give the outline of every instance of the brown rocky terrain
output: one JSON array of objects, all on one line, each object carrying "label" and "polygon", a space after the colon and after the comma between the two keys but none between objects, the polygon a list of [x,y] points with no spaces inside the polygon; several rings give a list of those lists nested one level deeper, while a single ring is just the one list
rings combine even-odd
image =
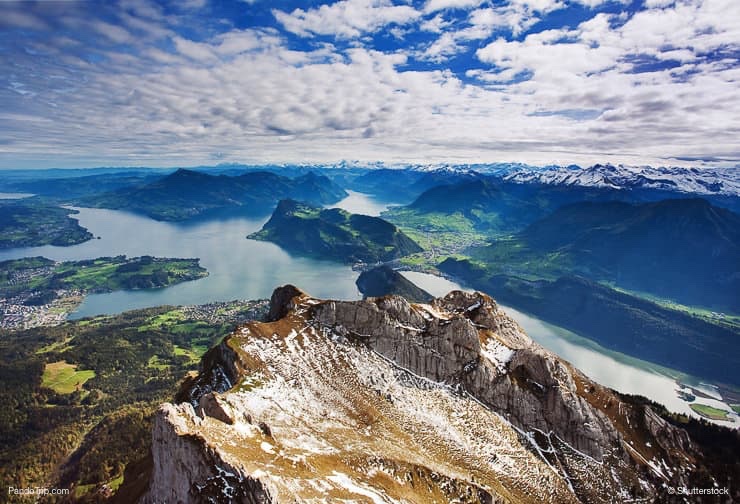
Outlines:
[{"label": "brown rocky terrain", "polygon": [[202,373],[186,382],[175,404],[163,404],[155,421],[152,452],[154,464],[151,485],[142,502],[358,502],[557,503],[670,502],[669,488],[691,486],[702,465],[703,454],[684,430],[670,424],[647,405],[623,397],[593,382],[557,356],[537,345],[486,294],[453,292],[428,304],[411,304],[401,297],[392,296],[351,302],[315,300],[293,286],[276,289],[267,322],[251,322],[240,328],[204,357]]}]

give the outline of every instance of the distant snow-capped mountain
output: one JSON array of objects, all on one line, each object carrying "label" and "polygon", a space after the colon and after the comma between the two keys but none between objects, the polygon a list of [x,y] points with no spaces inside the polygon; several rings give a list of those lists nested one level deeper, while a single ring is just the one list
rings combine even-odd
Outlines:
[{"label": "distant snow-capped mountain", "polygon": [[440,163],[418,164],[387,164],[380,162],[343,161],[329,165],[317,165],[316,168],[351,168],[401,170],[431,174],[435,176],[469,174],[499,177],[506,181],[517,183],[534,183],[554,185],[611,188],[616,189],[650,189],[700,195],[729,196],[740,196],[740,166],[723,168],[697,168],[634,166],[603,164],[598,164],[584,168],[577,165],[560,166],[552,165],[541,167],[519,163],[478,163],[462,164]]},{"label": "distant snow-capped mountain", "polygon": [[523,167],[515,169],[503,176],[504,180],[520,183],[540,183],[544,184],[597,187],[620,189],[655,189],[686,193],[719,195],[740,196],[740,168],[719,168],[715,169],[701,168],[663,167],[655,168],[647,166],[636,167],[620,165],[616,166],[608,164],[604,165],[598,164],[587,168],[583,168],[573,165],[565,167],[557,166],[550,166],[542,168]]}]

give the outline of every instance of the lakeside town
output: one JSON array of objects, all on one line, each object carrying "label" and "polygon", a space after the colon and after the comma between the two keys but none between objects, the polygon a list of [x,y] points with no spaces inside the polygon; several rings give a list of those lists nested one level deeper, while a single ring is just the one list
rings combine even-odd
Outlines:
[{"label": "lakeside town", "polygon": [[79,290],[61,290],[53,291],[55,297],[51,302],[39,305],[26,304],[35,293],[24,292],[16,296],[0,298],[0,330],[12,330],[27,329],[35,327],[59,325],[65,321],[70,313],[76,309],[84,298],[84,292]]},{"label": "lakeside town", "polygon": [[164,287],[186,281],[205,277],[208,273],[196,259],[157,258],[146,256],[132,258],[118,256],[71,262],[57,262],[41,257],[19,259],[0,263],[0,330],[30,329],[34,327],[58,325],[65,321],[70,313],[74,312],[88,293]]}]

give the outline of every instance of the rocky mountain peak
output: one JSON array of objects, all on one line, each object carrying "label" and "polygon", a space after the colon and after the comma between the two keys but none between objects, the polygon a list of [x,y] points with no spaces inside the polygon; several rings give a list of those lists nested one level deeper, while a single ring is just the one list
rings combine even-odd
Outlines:
[{"label": "rocky mountain peak", "polygon": [[273,322],[284,318],[296,305],[293,298],[307,297],[307,294],[293,285],[288,284],[277,288],[273,292],[270,302],[270,308],[266,320],[268,322]]},{"label": "rocky mountain peak", "polygon": [[687,485],[701,458],[685,431],[672,426],[646,406],[634,403],[595,383],[535,342],[485,294],[454,291],[427,304],[413,304],[396,295],[357,301],[318,300],[289,284],[274,291],[268,321],[247,323],[205,356],[201,375],[186,383],[179,405],[163,405],[156,419],[153,437],[154,474],[145,502],[305,502],[317,499],[380,502],[612,502],[616,499],[658,499],[667,487]]}]

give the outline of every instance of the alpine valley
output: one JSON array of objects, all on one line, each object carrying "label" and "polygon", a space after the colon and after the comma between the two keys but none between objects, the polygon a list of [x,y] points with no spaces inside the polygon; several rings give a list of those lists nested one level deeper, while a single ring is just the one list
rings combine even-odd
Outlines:
[{"label": "alpine valley", "polygon": [[[10,170],[0,185],[11,197],[0,204],[0,395],[7,406],[0,415],[0,478],[4,485],[69,489],[69,494],[40,496],[40,502],[267,503],[317,502],[492,503],[737,502],[740,498],[740,373],[740,172],[736,170],[608,166],[539,168],[520,164],[402,165],[342,163],[335,165],[226,165],[172,169]],[[686,496],[677,489],[718,488],[714,493]],[[27,497],[2,494],[1,501],[34,501]],[[616,370],[611,380],[601,367]]]}]

